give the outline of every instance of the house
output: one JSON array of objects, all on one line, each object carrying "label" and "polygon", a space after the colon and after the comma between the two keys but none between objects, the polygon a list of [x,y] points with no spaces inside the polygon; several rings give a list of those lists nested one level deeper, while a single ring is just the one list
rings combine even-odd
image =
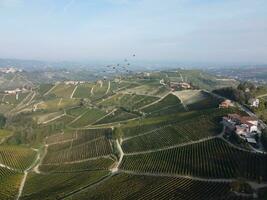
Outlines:
[{"label": "house", "polygon": [[184,82],[170,82],[170,86],[172,90],[181,89],[190,89],[191,87],[192,86],[188,83]]},{"label": "house", "polygon": [[226,108],[233,107],[234,106],[232,102],[230,101],[232,100],[227,100],[229,99],[225,100],[219,104],[219,108]]},{"label": "house", "polygon": [[8,94],[15,94],[13,95],[18,94],[16,93],[23,91],[21,89],[17,88],[13,90],[5,90],[5,93]]},{"label": "house", "polygon": [[64,84],[67,85],[76,85],[85,83],[85,81],[65,81]]},{"label": "house", "polygon": [[251,144],[251,145],[255,147],[256,145],[257,147],[257,140],[256,142],[255,138],[246,138],[246,141]]},{"label": "house", "polygon": [[258,108],[260,103],[260,100],[258,99],[253,98],[249,100],[250,106],[253,107]]},{"label": "house", "polygon": [[223,117],[223,121],[222,122],[226,129],[236,133],[239,136],[243,138],[252,138],[256,135],[259,130],[258,129],[258,121],[256,118],[248,116],[241,116],[237,114],[228,114],[227,116]]},{"label": "house", "polygon": [[232,132],[235,131],[235,127],[236,123],[229,118],[227,117],[223,117],[222,124],[226,127],[226,131]]}]

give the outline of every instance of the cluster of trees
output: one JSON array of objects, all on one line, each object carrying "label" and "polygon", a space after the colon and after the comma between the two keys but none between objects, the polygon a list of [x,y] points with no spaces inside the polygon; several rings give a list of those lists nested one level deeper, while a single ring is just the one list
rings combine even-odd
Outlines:
[{"label": "cluster of trees", "polygon": [[256,93],[257,87],[253,84],[249,82],[243,82],[245,83],[240,83],[237,88],[229,87],[219,89],[212,91],[215,93],[219,95],[223,96],[227,98],[238,102],[242,104],[249,104],[250,99],[252,99],[253,98],[255,93]]}]

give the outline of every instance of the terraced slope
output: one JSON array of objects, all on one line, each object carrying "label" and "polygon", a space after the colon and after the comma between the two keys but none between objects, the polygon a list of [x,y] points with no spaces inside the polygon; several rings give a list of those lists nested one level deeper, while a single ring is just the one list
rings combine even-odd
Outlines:
[{"label": "terraced slope", "polygon": [[74,85],[69,85],[62,83],[64,84],[59,84],[49,93],[54,94],[58,97],[66,98],[70,98],[70,97],[76,86]]},{"label": "terraced slope", "polygon": [[117,94],[101,102],[99,105],[107,107],[123,107],[130,110],[134,110],[142,107],[155,101],[159,99],[158,97],[149,96],[143,95],[130,94],[126,94],[120,93],[122,94]]},{"label": "terraced slope", "polygon": [[232,147],[228,144],[220,139],[213,139],[207,141],[181,147],[178,147],[165,150],[148,153],[132,155],[127,155],[123,157],[123,160],[120,168],[126,170],[141,172],[171,174],[178,174],[201,177],[212,178],[237,178],[241,177],[259,181],[260,179],[267,180],[267,171],[265,170],[267,167],[267,156],[265,155],[243,151]]},{"label": "terraced slope", "polygon": [[97,130],[92,130],[82,133],[77,133],[74,138],[65,142],[51,145],[48,147],[48,151],[43,161],[43,164],[69,163],[71,162],[84,160],[92,158],[99,157],[108,156],[112,154],[112,147],[108,137],[109,132],[106,130],[104,132]]},{"label": "terraced slope", "polygon": [[171,94],[168,95],[160,101],[159,102],[145,108],[141,110],[146,113],[150,116],[157,116],[161,115],[170,114],[178,112],[184,112],[185,110],[184,106],[182,105],[180,100],[175,96]]},{"label": "terraced slope", "polygon": [[100,180],[102,177],[107,175],[109,173],[106,171],[96,171],[94,172],[88,172],[68,173],[64,173],[64,176],[62,173],[44,174],[46,175],[40,174],[30,173],[27,178],[21,198],[23,200],[41,200],[39,199],[45,200],[58,199],[63,197],[76,190],[80,190],[80,188],[88,186]]},{"label": "terraced slope", "polygon": [[18,192],[23,175],[24,174],[20,173],[10,170],[6,168],[0,167],[0,199],[2,200],[6,200],[15,199],[16,196]]},{"label": "terraced slope", "polygon": [[36,156],[36,152],[29,148],[17,146],[0,146],[0,164],[2,164],[12,168],[17,169],[22,171],[30,167]]},{"label": "terraced slope", "polygon": [[150,150],[166,147],[199,140],[201,139],[218,135],[222,130],[222,128],[220,124],[214,121],[213,117],[205,116],[201,116],[188,120],[184,121],[180,123],[175,124],[166,126],[143,134],[136,137],[130,138],[123,141],[122,148],[126,153]]},{"label": "terraced slope", "polygon": [[124,121],[135,118],[139,117],[140,116],[136,114],[125,110],[123,109],[119,109],[114,112],[113,112],[102,119],[96,122],[95,125],[104,124],[112,123],[117,122]]},{"label": "terraced slope", "polygon": [[114,163],[114,161],[111,157],[103,158],[105,157],[101,158],[84,161],[79,161],[67,164],[59,164],[61,163],[53,164],[44,164],[39,167],[39,170],[43,172],[79,172],[84,171],[103,170],[107,170],[111,168]]},{"label": "terraced slope", "polygon": [[78,85],[78,86],[73,96],[75,98],[90,98],[92,96],[91,91],[91,90],[93,86],[93,84],[89,83],[84,83],[86,84],[82,84]]},{"label": "terraced slope", "polygon": [[84,112],[70,124],[71,127],[75,127],[78,128],[86,126],[92,124],[98,120],[99,119],[105,116],[107,113],[102,110],[101,110],[97,108],[87,108],[89,109],[84,109]]},{"label": "terraced slope", "polygon": [[130,175],[121,173],[123,174],[117,174],[113,176],[101,184],[95,187],[84,190],[67,198],[68,200],[77,199],[81,200],[94,199],[110,199],[123,200],[130,199],[128,200],[145,199],[149,200],[152,199],[164,199],[197,200],[201,199],[205,200],[224,199],[230,200],[245,199],[247,198],[238,198],[231,190],[230,184],[222,182],[207,182],[188,179],[183,178],[167,177],[159,177],[136,175]]}]

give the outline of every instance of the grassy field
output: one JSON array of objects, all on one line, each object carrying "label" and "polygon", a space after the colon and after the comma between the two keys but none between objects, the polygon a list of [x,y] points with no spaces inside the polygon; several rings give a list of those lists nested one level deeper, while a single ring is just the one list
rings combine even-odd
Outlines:
[{"label": "grassy field", "polygon": [[0,142],[7,137],[12,135],[13,133],[11,131],[3,129],[0,129]]},{"label": "grassy field", "polygon": [[218,108],[220,103],[224,100],[223,99],[219,99],[215,97],[211,94],[207,92],[200,90],[186,90],[182,91],[175,92],[175,93],[182,101],[187,107],[190,110],[200,110],[212,108]]}]

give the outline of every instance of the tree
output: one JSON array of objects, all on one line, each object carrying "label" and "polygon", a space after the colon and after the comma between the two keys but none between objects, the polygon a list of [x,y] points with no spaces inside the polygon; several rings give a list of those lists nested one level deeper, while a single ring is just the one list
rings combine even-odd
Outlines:
[{"label": "tree", "polygon": [[0,114],[0,129],[2,129],[5,125],[6,123],[6,119],[4,115],[2,114]]}]

